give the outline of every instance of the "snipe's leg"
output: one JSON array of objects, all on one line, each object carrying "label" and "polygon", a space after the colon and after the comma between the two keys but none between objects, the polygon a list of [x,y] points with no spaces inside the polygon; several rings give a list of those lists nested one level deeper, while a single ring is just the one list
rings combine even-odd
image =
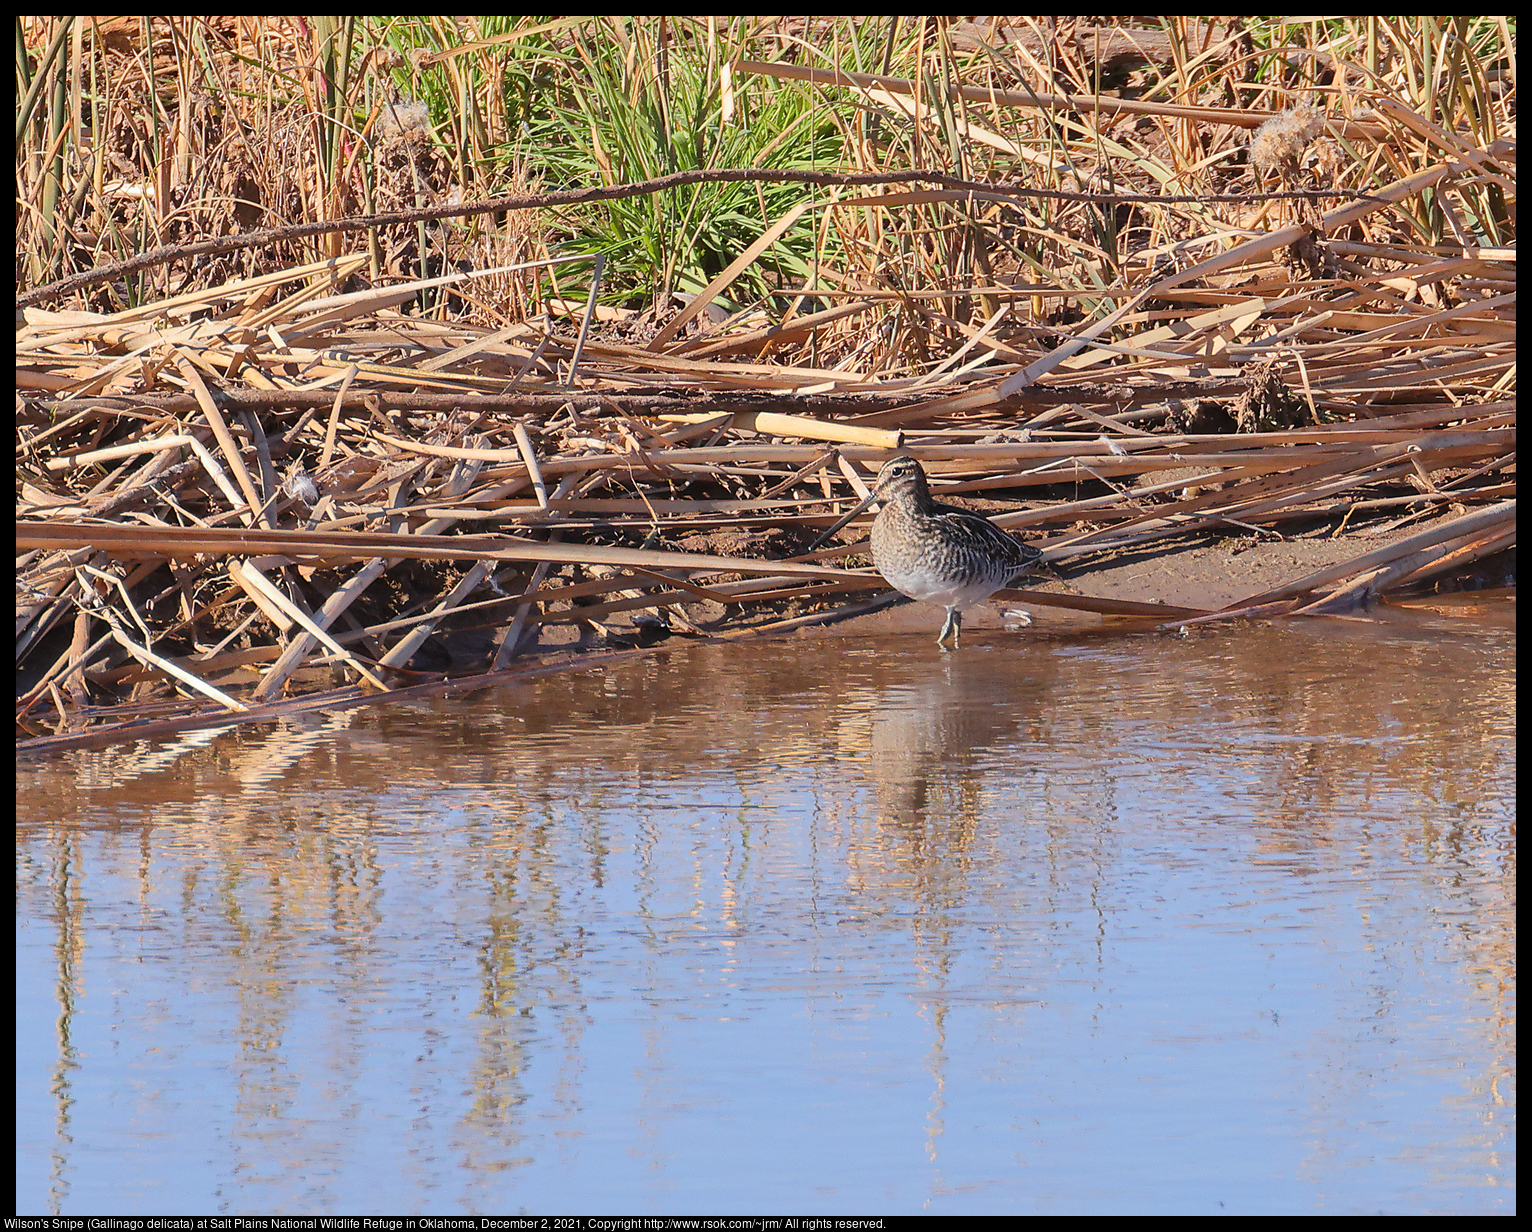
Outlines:
[{"label": "snipe's leg", "polygon": [[945,648],[944,643],[950,632],[952,639],[952,648],[957,649],[961,626],[961,612],[954,608],[948,608],[946,618],[938,637],[937,642],[939,647]]}]

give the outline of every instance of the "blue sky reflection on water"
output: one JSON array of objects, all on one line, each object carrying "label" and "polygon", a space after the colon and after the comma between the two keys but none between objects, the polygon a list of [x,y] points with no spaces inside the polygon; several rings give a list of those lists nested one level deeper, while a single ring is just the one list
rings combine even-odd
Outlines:
[{"label": "blue sky reflection on water", "polygon": [[18,1210],[22,1213],[1338,1213],[1512,1212],[1513,631],[1445,619],[1339,628],[1332,622],[1208,631],[1196,637],[986,638],[943,656],[923,638],[791,640],[749,650],[681,646],[635,664],[433,706],[374,708],[149,748],[120,748],[20,766],[18,850]]}]

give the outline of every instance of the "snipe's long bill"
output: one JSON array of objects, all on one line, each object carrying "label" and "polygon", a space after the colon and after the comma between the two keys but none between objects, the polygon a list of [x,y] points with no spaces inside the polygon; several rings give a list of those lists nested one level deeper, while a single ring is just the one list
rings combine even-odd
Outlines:
[{"label": "snipe's long bill", "polygon": [[943,648],[950,633],[954,649],[958,646],[963,612],[1032,569],[1042,555],[1036,547],[1014,538],[977,513],[938,502],[931,497],[924,469],[915,458],[900,454],[882,467],[870,497],[827,532],[821,543],[876,499],[882,506],[870,533],[875,567],[894,588],[911,599],[946,607],[946,619],[937,638]]}]

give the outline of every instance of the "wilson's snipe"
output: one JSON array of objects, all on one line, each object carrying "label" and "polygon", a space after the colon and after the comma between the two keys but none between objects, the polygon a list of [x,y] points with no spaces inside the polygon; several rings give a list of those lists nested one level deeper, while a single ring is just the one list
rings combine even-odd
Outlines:
[{"label": "wilson's snipe", "polygon": [[874,561],[880,573],[896,590],[913,599],[946,607],[946,618],[937,640],[941,647],[950,633],[954,649],[958,644],[963,612],[1031,569],[1041,557],[1039,549],[1012,537],[977,513],[937,502],[930,495],[925,473],[918,460],[903,454],[887,462],[879,473],[871,497],[827,533],[832,534],[875,499],[883,505],[873,525],[871,537]]}]

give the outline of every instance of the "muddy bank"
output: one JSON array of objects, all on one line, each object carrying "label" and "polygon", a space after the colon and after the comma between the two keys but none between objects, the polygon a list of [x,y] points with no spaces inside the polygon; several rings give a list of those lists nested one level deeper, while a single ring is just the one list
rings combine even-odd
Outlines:
[{"label": "muddy bank", "polygon": [[[964,633],[1033,627],[1058,632],[1160,623],[1153,615],[1104,614],[1058,605],[1046,600],[1095,599],[1114,604],[1163,605],[1165,621],[1175,618],[1179,610],[1213,612],[1232,607],[1328,568],[1346,564],[1364,553],[1388,549],[1418,533],[1419,522],[1354,528],[1341,535],[1331,523],[1281,538],[1207,535],[1202,542],[1120,550],[1046,570],[964,613]],[[726,640],[741,640],[742,635],[815,637],[826,636],[934,635],[941,622],[941,609],[874,591],[846,597],[874,610],[841,614],[798,614],[787,605],[777,612],[733,613]],[[1388,600],[1393,603],[1468,611],[1470,595],[1491,602],[1515,599],[1516,567],[1515,552],[1503,552]],[[571,625],[546,625],[532,654],[547,663],[600,649],[600,645]],[[679,633],[648,621],[614,631],[604,642],[615,648],[655,645]],[[709,614],[701,603],[687,610],[700,624],[696,635],[706,637]],[[1024,626],[1017,610],[1030,616],[1030,626]],[[1364,602],[1354,610],[1364,614],[1372,604]]]}]

